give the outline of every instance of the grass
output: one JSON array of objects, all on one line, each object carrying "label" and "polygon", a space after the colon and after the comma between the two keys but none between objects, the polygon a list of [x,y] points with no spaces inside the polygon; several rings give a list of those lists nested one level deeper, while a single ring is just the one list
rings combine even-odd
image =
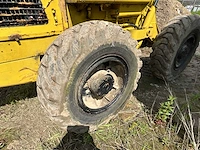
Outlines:
[{"label": "grass", "polygon": [[[192,102],[189,102],[187,95],[186,96],[186,105],[187,109],[181,109],[177,101],[177,98],[172,95],[171,91],[170,94],[166,102],[162,103],[161,102],[161,106],[156,115],[151,114],[149,110],[145,111],[136,118],[123,121],[119,116],[111,121],[109,124],[102,126],[96,131],[92,135],[96,144],[98,148],[102,149],[133,150],[155,150],[159,149],[170,150],[198,150],[200,147],[199,126],[195,125],[195,122],[197,122],[193,116],[193,111],[191,111],[190,103],[196,103],[194,102],[200,99],[200,94],[196,94],[190,97]],[[179,122],[174,122],[174,118],[178,117]],[[165,123],[158,123],[157,120],[160,120]]]},{"label": "grass", "polygon": [[142,149],[140,150],[147,149],[161,149],[163,143],[159,143],[157,138],[156,138],[153,126],[151,126],[147,117],[144,114],[139,116],[136,119],[132,120],[128,120],[124,123],[119,117],[112,120],[109,124],[102,126],[96,131],[92,134],[94,138],[94,141],[97,141],[96,144],[100,149],[125,149],[123,150],[130,149]]},{"label": "grass", "polygon": [[[102,125],[95,131],[89,133],[88,127],[83,127],[87,129],[82,133],[69,132],[64,132],[57,128],[52,128],[45,133],[45,138],[41,138],[39,143],[37,143],[35,150],[48,150],[52,149],[57,150],[80,150],[84,149],[93,150],[158,150],[199,150],[199,134],[196,129],[195,124],[199,120],[195,120],[193,113],[196,108],[194,110],[194,105],[199,101],[200,97],[199,93],[193,95],[189,98],[185,96],[186,101],[183,108],[178,103],[178,96],[176,99],[171,92],[165,102],[161,104],[161,106],[156,115],[150,110],[143,108],[143,111],[139,113],[137,117],[133,117],[129,116],[124,118],[126,115],[119,115],[115,118],[111,120],[108,124]],[[6,149],[6,145],[4,143],[8,144],[14,140],[21,140],[17,128],[5,129],[1,130],[0,135],[0,149],[2,150]],[[18,92],[10,93],[12,97],[17,97],[17,93],[20,93],[20,88]],[[161,120],[164,124],[156,122],[155,118]],[[11,102],[17,107],[20,103]],[[180,120],[174,123],[174,118]],[[25,93],[25,98],[27,95]]]},{"label": "grass", "polygon": [[[190,107],[188,102],[187,108],[188,116],[185,116],[186,113],[183,112],[179,106],[176,100],[174,100],[175,105],[173,105],[175,111],[171,112],[170,110],[170,115],[164,124],[159,124],[155,121],[156,115],[152,114],[149,110],[145,109],[136,117],[129,117],[126,119],[121,115],[119,115],[115,118],[111,120],[108,124],[102,125],[95,131],[88,133],[90,127],[83,127],[86,128],[85,132],[80,133],[72,132],[69,129],[68,132],[63,132],[59,129],[55,128],[49,131],[46,139],[42,138],[36,149],[41,150],[48,150],[52,149],[57,150],[80,150],[84,149],[93,150],[159,150],[198,150],[199,144],[195,136],[194,121]],[[13,130],[7,131],[9,132],[4,132],[8,138],[13,139],[11,135],[15,135],[15,132],[10,132]],[[173,120],[175,116],[179,118],[180,122],[174,123]],[[171,101],[173,99],[170,95],[167,101]],[[183,132],[183,137],[179,136],[180,132]],[[195,98],[199,98],[196,94]],[[76,129],[76,126],[72,127]]]},{"label": "grass", "polygon": [[182,142],[181,138],[177,136],[177,129],[171,123],[166,126],[157,125],[153,122],[151,117],[148,112],[143,112],[134,119],[129,118],[129,119],[125,121],[121,118],[119,116],[111,120],[108,124],[100,126],[97,130],[90,133],[87,132],[83,133],[77,133],[69,132],[64,135],[55,132],[49,136],[49,137],[46,141],[42,141],[40,148],[41,150],[45,150],[52,149],[56,147],[59,150],[78,150],[82,149],[99,150],[97,149],[104,150],[162,150],[178,150],[182,147]]},{"label": "grass", "polygon": [[[199,100],[200,96],[200,94],[197,94],[193,95],[189,102],[187,94],[186,97],[186,109],[182,110],[182,108],[176,102],[177,114],[178,118],[179,116],[179,121],[180,121],[183,127],[184,131],[184,141],[186,137],[194,149],[194,150],[198,150],[200,147],[200,121],[199,116],[197,117],[195,117],[196,109],[193,105],[194,105],[194,101]],[[196,104],[198,104],[197,102]]]},{"label": "grass", "polygon": [[[56,128],[53,129],[48,132],[48,138],[44,139],[41,139],[36,148],[38,150],[48,150],[52,149],[57,150],[80,150],[84,149],[93,150],[159,150],[196,150],[195,147],[198,147],[198,143],[192,141],[195,139],[191,135],[195,131],[191,128],[193,124],[187,124],[185,120],[181,120],[181,123],[177,124],[173,124],[173,114],[165,125],[156,124],[153,120],[153,117],[148,110],[145,110],[136,117],[125,120],[118,116],[110,121],[108,124],[100,126],[98,130],[88,133],[88,129],[87,131],[82,133],[68,132],[64,132]],[[12,139],[16,140],[16,130],[7,130],[0,138],[13,140]],[[182,139],[178,134],[181,128],[187,129]],[[188,120],[193,120],[192,116]]]},{"label": "grass", "polygon": [[60,143],[61,140],[64,133],[65,132],[61,132],[60,130],[55,129],[57,128],[53,129],[53,130],[49,132],[49,136],[48,137],[45,141],[41,140],[40,144],[39,142],[37,148],[39,150],[49,150],[53,148],[57,147],[58,143]]},{"label": "grass", "polygon": [[196,14],[200,15],[200,11],[196,11],[194,12],[194,11],[190,13],[195,14]]},{"label": "grass", "polygon": [[10,144],[13,140],[19,139],[19,137],[17,133],[17,129],[15,128],[12,128],[8,129],[0,130],[1,131],[0,134],[0,149],[2,150],[6,150],[6,146]]},{"label": "grass", "polygon": [[151,116],[149,116],[149,114],[144,112],[139,116],[133,120],[128,120],[127,122],[123,122],[120,118],[116,118],[109,123],[108,125],[100,127],[100,129],[99,129],[93,133],[92,134],[94,138],[94,141],[97,141],[96,144],[100,149],[117,149],[121,150],[122,149],[126,150],[130,149],[139,150],[155,150],[170,149],[172,150],[179,149],[181,144],[181,140],[177,135],[176,129],[171,126],[164,126],[156,125],[152,120]]}]

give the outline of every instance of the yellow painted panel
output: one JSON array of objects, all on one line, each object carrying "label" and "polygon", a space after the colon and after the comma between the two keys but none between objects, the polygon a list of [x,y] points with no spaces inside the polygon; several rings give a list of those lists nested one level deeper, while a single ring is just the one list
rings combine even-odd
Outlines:
[{"label": "yellow painted panel", "polygon": [[129,31],[130,32],[133,39],[138,40],[142,40],[146,38],[150,38],[151,40],[155,39],[156,35],[157,37],[157,32],[156,28],[141,29],[139,30],[132,28],[124,28],[124,29]]},{"label": "yellow painted panel", "polygon": [[130,28],[125,28],[125,30],[128,30],[131,34],[132,38],[136,40],[141,40],[147,38],[148,38],[147,33],[146,35],[147,31],[148,30],[142,29],[144,30],[139,30],[131,28],[129,29]]},{"label": "yellow painted panel", "polygon": [[[148,38],[152,40],[153,41],[158,34],[156,19],[156,11],[155,6],[151,6],[149,9],[148,13],[146,14],[143,14],[146,16],[145,20],[143,21],[145,22],[141,22],[141,29],[136,29],[132,27],[124,27],[124,29],[129,31],[130,32],[133,39],[138,40],[142,40],[146,38]],[[137,26],[140,23],[136,23]],[[142,14],[140,14],[142,15],[144,15]],[[123,24],[122,25],[123,27]]]},{"label": "yellow painted panel", "polygon": [[4,42],[0,42],[0,64],[6,62],[8,62],[23,59],[29,57],[31,57],[36,56],[40,54],[44,54],[44,53],[50,44],[54,41],[57,36],[53,36],[51,37],[39,38],[23,40],[22,41],[21,39],[19,44],[17,41]]},{"label": "yellow painted panel", "polygon": [[16,61],[14,61],[6,63],[0,64],[0,87],[3,87],[8,86],[21,84],[29,82],[33,82],[36,81],[37,77],[37,73],[40,61],[39,57],[32,57],[30,58],[24,59]]}]

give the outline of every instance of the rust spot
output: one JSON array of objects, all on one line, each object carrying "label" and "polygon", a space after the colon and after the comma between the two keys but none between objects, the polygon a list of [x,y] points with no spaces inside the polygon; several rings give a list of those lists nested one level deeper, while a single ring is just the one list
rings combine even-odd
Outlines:
[{"label": "rust spot", "polygon": [[12,34],[14,35],[10,35],[9,38],[8,36],[9,40],[13,40],[18,41],[23,38],[22,37],[22,36],[18,34]]},{"label": "rust spot", "polygon": [[8,37],[10,41],[11,40],[17,41],[18,44],[21,45],[20,40],[21,38],[22,40],[22,36],[18,34],[13,34],[15,35],[12,35]]}]

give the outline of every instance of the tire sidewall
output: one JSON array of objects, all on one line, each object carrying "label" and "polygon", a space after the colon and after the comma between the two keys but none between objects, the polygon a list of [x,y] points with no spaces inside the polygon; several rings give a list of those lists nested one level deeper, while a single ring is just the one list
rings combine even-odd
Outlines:
[{"label": "tire sidewall", "polygon": [[[179,16],[172,19],[168,24],[156,38],[154,42],[152,47],[153,51],[150,56],[151,60],[150,64],[151,66],[152,72],[157,78],[162,79],[169,82],[174,81],[187,66],[195,52],[196,49],[199,44],[200,34],[200,17],[197,15],[189,15],[185,16]],[[189,52],[185,46],[189,46],[191,51],[192,48],[191,44],[190,46],[185,44],[192,43],[193,43],[191,39],[190,40],[190,35],[193,31],[197,31],[196,38],[196,44],[193,48],[193,49],[194,50]],[[186,48],[185,53],[184,52],[184,48]],[[182,54],[181,56],[181,52],[182,50]],[[186,56],[189,55],[188,57]]]},{"label": "tire sidewall", "polygon": [[197,41],[199,41],[200,39],[200,26],[198,25],[198,21],[200,20],[196,20],[190,24],[192,25],[191,28],[186,29],[186,32],[182,35],[184,36],[181,36],[179,40],[180,41],[177,45],[176,43],[174,50],[176,51],[174,51],[172,59],[173,61],[172,60],[170,65],[171,71],[171,73],[173,77],[174,78],[178,77],[181,72],[185,69],[187,65],[190,61],[191,60],[193,55],[195,52],[195,51],[199,44],[197,42],[192,53],[190,53],[190,55],[186,61],[183,65],[182,67],[175,71],[174,68],[175,59],[180,48],[186,41],[188,37],[189,37],[192,32],[196,31],[198,32],[196,39],[197,37]]}]

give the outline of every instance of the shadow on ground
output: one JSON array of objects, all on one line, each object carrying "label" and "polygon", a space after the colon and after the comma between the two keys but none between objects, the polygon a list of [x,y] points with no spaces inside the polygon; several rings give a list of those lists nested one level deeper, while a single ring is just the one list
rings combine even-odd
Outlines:
[{"label": "shadow on ground", "polygon": [[99,150],[95,145],[92,136],[87,132],[89,131],[89,127],[87,126],[68,126],[67,130],[67,134],[63,137],[61,141],[56,148],[53,149],[55,150]]},{"label": "shadow on ground", "polygon": [[[169,95],[173,94],[174,97],[176,97],[176,102],[180,109],[177,114],[180,115],[181,113],[186,114],[188,114],[188,108],[189,106],[191,112],[192,118],[194,122],[194,127],[193,127],[196,133],[198,133],[199,128],[200,108],[200,102],[199,104],[200,98],[200,57],[194,56],[191,61],[186,68],[177,79],[176,79],[172,82],[168,83],[158,79],[157,78],[153,76],[149,63],[150,62],[150,58],[142,58],[143,64],[143,66],[141,70],[141,77],[139,81],[137,90],[133,92],[133,94],[137,99],[139,101],[144,104],[144,106],[153,111],[152,112],[152,113],[156,113],[160,107],[160,104],[167,101]],[[178,118],[174,116],[173,121],[176,123],[180,122]],[[188,116],[185,117],[188,118]]]},{"label": "shadow on ground", "polygon": [[141,102],[146,108],[151,109],[156,112],[159,107],[161,103],[166,101],[169,94],[168,90],[164,81],[159,79],[154,76],[153,75],[151,71],[150,64],[149,66],[150,58],[148,57],[144,57],[146,58],[142,58],[143,64],[143,66],[140,71],[141,73],[141,77],[138,83],[138,87],[136,91],[133,92],[133,95],[136,96],[137,100]]},{"label": "shadow on ground", "polygon": [[[165,102],[168,98],[168,97],[172,92],[173,96],[177,97],[177,100],[179,103],[181,105],[186,102],[187,97],[191,102],[192,97],[200,95],[200,58],[199,58],[195,56],[193,58],[186,68],[177,79],[172,82],[168,83],[165,82],[153,76],[149,63],[150,62],[150,58],[142,58],[143,64],[143,66],[141,70],[141,77],[139,81],[137,90],[133,93],[134,96],[147,107],[151,109],[156,110],[160,107],[160,103]],[[200,107],[199,102],[200,101],[194,101],[192,105],[191,106],[193,111],[198,111]],[[195,108],[193,107],[198,107],[199,105],[199,108]]]},{"label": "shadow on ground", "polygon": [[7,87],[1,88],[0,89],[0,106],[1,106],[15,102],[23,99],[36,97],[37,96],[36,89],[36,83],[28,83],[26,84],[20,85]]}]

